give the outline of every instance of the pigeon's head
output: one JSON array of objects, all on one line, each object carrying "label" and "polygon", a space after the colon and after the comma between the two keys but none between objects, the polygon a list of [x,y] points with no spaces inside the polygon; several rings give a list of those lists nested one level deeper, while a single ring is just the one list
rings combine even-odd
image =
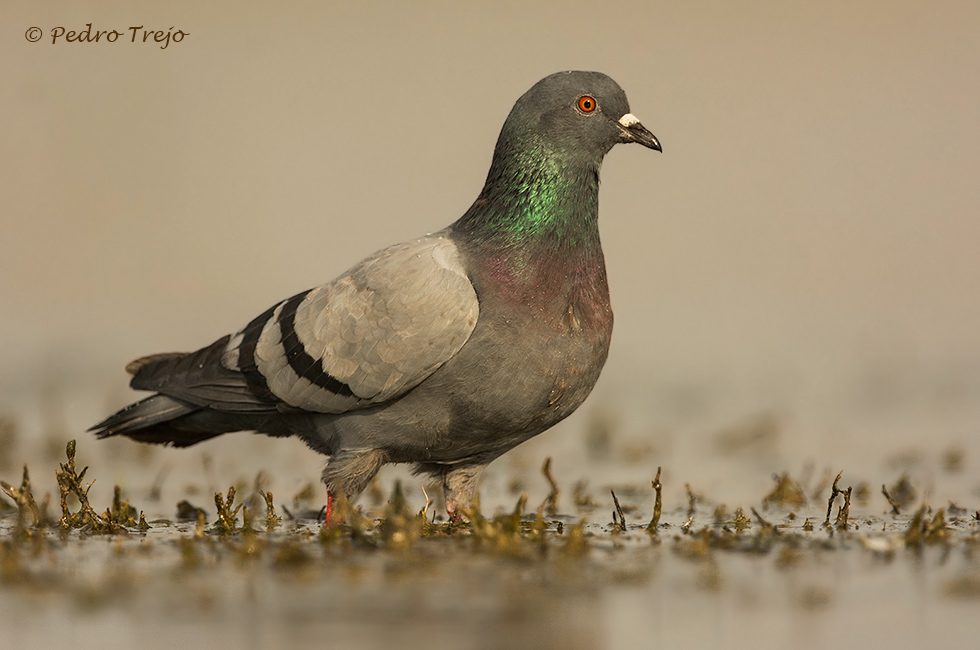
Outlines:
[{"label": "pigeon's head", "polygon": [[625,93],[614,80],[599,72],[566,71],[553,74],[539,81],[516,102],[503,127],[501,138],[510,146],[537,148],[542,145],[554,153],[599,162],[615,143],[634,142],[661,152],[661,146],[656,137],[631,114]]}]

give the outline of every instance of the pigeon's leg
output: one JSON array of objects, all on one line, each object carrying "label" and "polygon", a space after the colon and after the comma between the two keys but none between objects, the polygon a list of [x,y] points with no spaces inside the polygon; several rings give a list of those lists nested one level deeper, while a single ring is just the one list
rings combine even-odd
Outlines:
[{"label": "pigeon's leg", "polygon": [[446,508],[450,521],[455,522],[467,521],[464,512],[469,507],[476,493],[477,484],[486,465],[469,465],[450,469],[443,476],[443,484],[446,501]]},{"label": "pigeon's leg", "polygon": [[322,480],[327,489],[326,525],[330,525],[334,510],[335,501],[340,501],[340,516],[346,515],[346,504],[352,502],[366,487],[387,460],[387,455],[381,450],[368,449],[344,451],[331,456],[322,474]]}]

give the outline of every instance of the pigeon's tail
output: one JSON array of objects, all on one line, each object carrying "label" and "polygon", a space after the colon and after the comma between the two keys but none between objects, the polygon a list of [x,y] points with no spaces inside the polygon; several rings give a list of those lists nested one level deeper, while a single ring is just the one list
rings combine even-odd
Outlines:
[{"label": "pigeon's tail", "polygon": [[141,358],[130,363],[126,369],[132,376],[131,387],[141,390],[154,391],[153,395],[124,408],[90,429],[100,438],[122,435],[138,441],[185,447],[233,431],[256,430],[275,436],[289,435],[289,430],[283,426],[276,427],[275,417],[278,413],[277,404],[255,398],[243,373],[223,366],[222,357],[230,337],[226,336],[208,346],[191,353],[164,353]]},{"label": "pigeon's tail", "polygon": [[231,427],[215,426],[213,414],[209,409],[162,394],[156,394],[130,405],[90,428],[100,439],[117,435],[122,435],[138,441],[172,445],[176,447],[186,447],[235,429]]}]

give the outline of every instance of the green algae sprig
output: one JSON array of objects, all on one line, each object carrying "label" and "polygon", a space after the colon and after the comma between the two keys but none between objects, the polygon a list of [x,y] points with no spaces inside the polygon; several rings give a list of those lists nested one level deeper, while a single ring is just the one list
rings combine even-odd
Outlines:
[{"label": "green algae sprig", "polygon": [[114,486],[113,501],[110,511],[110,515],[112,520],[128,527],[137,527],[138,525],[136,518],[138,514],[137,509],[130,505],[128,498],[123,502],[120,486]]},{"label": "green algae sprig", "polygon": [[[60,464],[60,470],[55,473],[60,488],[62,515],[60,522],[63,531],[80,527],[92,521],[96,521],[99,517],[92,508],[88,500],[88,493],[94,483],[94,479],[87,487],[82,487],[81,483],[89,467],[83,468],[80,474],[76,472],[75,462],[76,442],[72,439],[66,446],[67,463]],[[67,498],[72,495],[76,496],[80,504],[79,512],[74,513],[70,512]]]},{"label": "green algae sprig", "polygon": [[573,500],[576,507],[580,510],[585,510],[590,511],[595,509],[597,505],[588,491],[588,481],[582,478],[573,485]]},{"label": "green algae sprig", "polygon": [[30,517],[32,527],[36,528],[42,524],[42,514],[32,494],[28,468],[25,463],[23,470],[21,487],[16,488],[5,482],[0,481],[3,492],[14,501],[18,509],[17,521],[14,536],[19,539],[24,540],[30,538],[32,534],[28,527],[27,521]]},{"label": "green algae sprig", "polygon": [[215,494],[214,499],[217,510],[217,518],[212,529],[222,535],[233,534],[237,529],[237,515],[243,504],[239,504],[233,508],[236,492],[234,486],[228,488],[227,497],[225,497],[219,492]]},{"label": "green algae sprig", "polygon": [[542,472],[549,484],[551,489],[548,495],[542,505],[544,512],[551,516],[558,514],[557,502],[560,491],[559,487],[551,472],[552,459],[549,455],[546,459],[542,467]]},{"label": "green algae sprig", "polygon": [[941,509],[930,519],[930,508],[923,504],[915,514],[909,524],[904,534],[904,539],[906,546],[917,547],[923,544],[947,544],[951,535],[945,520],[945,509]]},{"label": "green algae sprig", "polygon": [[849,508],[851,500],[852,488],[850,485],[846,491],[841,492],[844,500],[843,504],[839,508],[834,526],[839,530],[846,530],[848,527]]},{"label": "green algae sprig", "polygon": [[[92,507],[88,498],[88,493],[96,480],[92,480],[86,487],[82,485],[88,466],[78,473],[75,465],[76,441],[71,439],[66,446],[67,463],[60,463],[60,470],[55,472],[61,495],[62,517],[59,524],[63,535],[76,528],[85,528],[90,532],[100,534],[125,532],[126,521],[121,521],[116,518],[112,509],[107,508],[104,514],[98,514]],[[79,511],[72,513],[68,505],[68,499],[72,495],[79,501]]]},{"label": "green algae sprig", "polygon": [[914,486],[908,473],[903,473],[900,477],[888,490],[888,501],[895,507],[904,507],[913,504],[919,496]]},{"label": "green algae sprig", "polygon": [[540,551],[540,544],[524,535],[524,526],[522,516],[526,508],[527,496],[522,493],[511,512],[495,516],[491,519],[484,517],[480,511],[479,500],[475,499],[471,508],[464,512],[469,521],[469,530],[475,548],[513,557],[522,558],[529,558],[536,550]]},{"label": "green algae sprig", "polygon": [[843,470],[838,473],[833,483],[831,489],[831,494],[828,500],[827,511],[823,527],[830,527],[830,518],[833,505],[838,495],[844,496],[844,503],[840,506],[834,525],[839,529],[846,529],[848,525],[848,519],[850,500],[852,489],[850,486],[845,490],[841,490],[838,486],[839,481],[843,474]]},{"label": "green algae sprig", "polygon": [[770,506],[781,507],[801,507],[807,505],[807,499],[804,491],[800,483],[789,476],[788,471],[782,474],[773,476],[776,484],[770,492],[763,500],[763,508],[768,510]]},{"label": "green algae sprig", "polygon": [[614,503],[615,510],[613,512],[613,532],[627,532],[627,526],[624,513],[619,501],[614,491],[610,490]]},{"label": "green algae sprig", "polygon": [[885,485],[882,483],[881,491],[886,500],[892,509],[890,514],[897,515],[901,515],[900,509],[902,504],[898,503],[889,493]]},{"label": "green algae sprig", "polygon": [[266,508],[266,531],[273,531],[281,524],[282,518],[277,515],[274,503],[273,493],[269,491],[260,491],[259,493],[265,502]]},{"label": "green algae sprig", "polygon": [[379,531],[386,548],[397,550],[405,550],[411,548],[423,534],[426,522],[426,513],[428,505],[419,512],[414,512],[409,506],[400,481],[396,481],[391,495],[384,510],[384,515],[379,527]]},{"label": "green algae sprig", "polygon": [[745,516],[743,508],[737,507],[732,522],[737,532],[742,532],[750,526],[750,522],[749,518]]},{"label": "green algae sprig", "polygon": [[660,478],[661,476],[661,467],[658,467],[657,473],[655,479],[651,482],[651,486],[655,491],[656,496],[653,516],[646,530],[649,534],[656,534],[660,521],[662,509],[662,486]]},{"label": "green algae sprig", "polygon": [[565,542],[560,550],[560,554],[564,557],[580,558],[586,556],[590,549],[588,540],[585,534],[586,523],[584,519],[571,526],[564,532]]}]

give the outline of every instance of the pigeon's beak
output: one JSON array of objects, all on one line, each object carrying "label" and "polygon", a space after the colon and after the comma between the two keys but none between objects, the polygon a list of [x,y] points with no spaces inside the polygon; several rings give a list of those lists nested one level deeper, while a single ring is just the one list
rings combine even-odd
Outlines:
[{"label": "pigeon's beak", "polygon": [[649,130],[645,128],[635,116],[630,113],[626,113],[615,123],[620,127],[622,137],[625,142],[634,142],[657,151],[662,152],[661,146],[658,140]]}]

